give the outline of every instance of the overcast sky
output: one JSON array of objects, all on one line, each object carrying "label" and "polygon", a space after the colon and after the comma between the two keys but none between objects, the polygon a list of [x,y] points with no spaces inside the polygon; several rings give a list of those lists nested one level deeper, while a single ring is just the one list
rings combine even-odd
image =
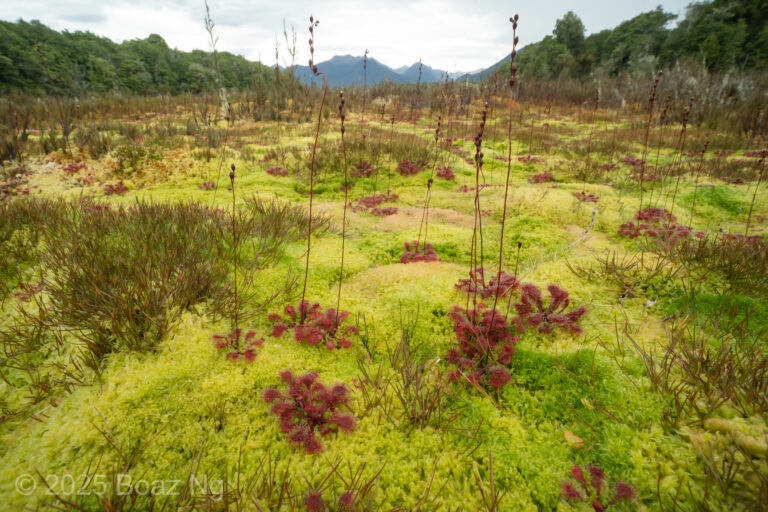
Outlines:
[{"label": "overcast sky", "polygon": [[[367,1],[345,0],[209,0],[211,15],[216,25],[214,30],[219,39],[218,48],[268,63],[275,62],[275,35],[280,45],[281,61],[287,54],[282,29],[284,19],[290,33],[292,25],[297,31],[297,63],[306,64],[308,57],[308,18],[311,13],[320,21],[315,40],[316,63],[338,54],[362,55],[367,47],[371,56],[392,67],[412,64],[420,59],[432,67],[450,71],[471,71],[489,66],[509,52],[512,38],[509,17],[516,12],[520,15],[519,32],[520,46],[539,40],[552,31],[556,20],[570,9],[579,15],[590,33],[613,27],[622,21],[661,5],[667,11],[683,16],[688,0],[596,0],[582,1],[556,0],[513,1],[495,0],[476,1],[464,0],[373,0]],[[160,34],[171,46],[183,50],[208,49],[208,41],[203,22],[205,11],[203,0],[3,0],[0,18],[11,21],[36,19],[57,30],[86,30],[118,41],[146,37],[152,33]]]}]

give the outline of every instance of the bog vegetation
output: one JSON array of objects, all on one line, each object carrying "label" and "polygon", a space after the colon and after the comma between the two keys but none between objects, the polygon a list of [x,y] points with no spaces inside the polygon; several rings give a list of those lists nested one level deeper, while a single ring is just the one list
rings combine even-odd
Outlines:
[{"label": "bog vegetation", "polygon": [[[0,503],[32,510],[686,510],[764,510],[768,501],[768,267],[766,171],[766,28],[761,1],[694,4],[679,28],[666,28],[669,17],[659,9],[587,39],[573,12],[559,20],[553,36],[517,52],[526,21],[510,17],[510,59],[480,82],[399,85],[379,84],[340,90],[302,87],[289,71],[269,70],[221,52],[174,54],[156,37],[117,45],[86,34],[57,34],[36,23],[4,24],[3,56],[20,47],[27,59],[0,60],[5,97],[0,105],[0,348]],[[109,63],[70,66],[88,44],[108,47]],[[649,33],[647,23],[662,32],[655,50],[627,36]],[[321,26],[310,17],[309,48],[322,43]],[[22,95],[28,79],[49,94],[38,98]],[[310,61],[310,72],[324,81],[323,66]],[[214,26],[209,13],[206,24],[215,50]]]}]

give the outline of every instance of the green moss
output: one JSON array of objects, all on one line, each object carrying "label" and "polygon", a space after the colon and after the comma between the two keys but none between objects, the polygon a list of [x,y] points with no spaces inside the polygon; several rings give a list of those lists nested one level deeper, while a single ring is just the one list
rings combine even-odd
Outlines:
[{"label": "green moss", "polygon": [[[768,310],[760,302],[740,295],[721,297],[703,285],[694,304],[684,300],[679,280],[654,280],[641,292],[646,296],[619,300],[615,284],[599,279],[584,281],[570,271],[564,260],[586,264],[605,251],[639,248],[641,244],[616,235],[619,226],[640,209],[639,186],[627,178],[626,168],[602,177],[617,187],[581,182],[569,174],[584,163],[554,146],[545,163],[522,165],[513,159],[504,234],[503,268],[541,287],[555,282],[569,291],[572,305],[588,307],[581,336],[557,330],[546,336],[531,330],[521,334],[511,368],[512,382],[489,396],[456,383],[452,400],[463,409],[461,417],[449,429],[406,429],[377,410],[359,418],[354,432],[323,437],[324,454],[310,455],[288,441],[260,395],[266,387],[282,385],[277,373],[288,367],[298,373],[318,370],[324,383],[345,382],[352,391],[352,410],[360,415],[363,398],[353,383],[360,378],[358,362],[387,365],[384,355],[400,339],[402,326],[414,321],[413,337],[421,356],[443,370],[446,351],[457,345],[449,310],[467,299],[454,288],[457,281],[468,274],[474,225],[474,193],[458,192],[459,185],[474,185],[474,170],[453,154],[440,155],[458,174],[454,183],[437,180],[432,189],[428,242],[433,244],[442,262],[399,264],[404,242],[419,238],[427,172],[407,177],[387,172],[387,139],[381,140],[382,169],[378,177],[357,180],[348,197],[352,200],[391,187],[399,196],[396,215],[383,218],[348,210],[341,308],[366,319],[370,328],[372,359],[355,337],[352,349],[331,351],[296,343],[290,331],[275,340],[265,316],[297,302],[302,285],[306,242],[285,243],[276,262],[257,271],[249,290],[267,307],[252,313],[242,325],[266,340],[253,364],[229,362],[210,337],[230,330],[228,320],[213,321],[207,304],[182,315],[154,353],[112,353],[99,379],[39,405],[37,421],[14,419],[0,425],[0,503],[36,507],[48,499],[42,486],[27,498],[15,492],[15,478],[24,473],[81,475],[95,460],[111,470],[120,463],[116,448],[137,454],[130,475],[150,480],[184,478],[199,453],[199,475],[252,474],[267,453],[292,477],[291,491],[300,496],[307,490],[303,477],[315,483],[339,460],[345,469],[363,467],[367,479],[379,472],[377,497],[383,508],[445,510],[482,508],[476,477],[489,486],[489,453],[493,454],[494,486],[507,492],[500,510],[576,510],[562,500],[560,486],[573,464],[603,466],[610,481],[625,480],[639,489],[637,508],[672,510],[671,498],[681,489],[680,505],[687,510],[707,486],[701,455],[693,444],[695,431],[665,431],[661,426],[666,400],[651,388],[644,365],[627,344],[617,344],[626,331],[639,345],[650,349],[666,338],[661,318],[688,308],[707,320],[732,307],[737,319],[750,312],[754,329],[768,328]],[[239,160],[232,151],[224,161],[193,162],[185,152],[163,157],[163,167],[132,178],[128,195],[106,199],[116,203],[145,198],[173,201],[193,200],[224,209],[232,204],[226,168],[231,158],[238,167],[237,202],[250,195],[276,196],[307,206],[309,197],[306,145],[312,141],[313,123],[283,126],[283,143],[299,145],[283,157],[292,174],[282,179],[263,172],[276,163]],[[335,133],[323,142],[327,157],[315,183],[314,207],[333,219],[333,230],[313,238],[306,298],[327,308],[336,306],[340,265],[343,183]],[[722,185],[698,188],[694,226],[710,231],[739,225],[751,200],[739,188]],[[490,186],[480,191],[485,267],[497,269],[505,189]],[[493,153],[508,154],[501,121],[496,142],[486,157],[485,179],[494,185],[503,181],[507,165],[493,160]],[[549,138],[565,142],[583,139],[586,127],[565,116],[550,120]],[[12,383],[0,382],[0,405],[14,407],[23,401],[22,370],[2,373]],[[33,176],[49,196],[72,196],[81,192],[51,171]],[[692,179],[683,177],[674,212],[684,223],[689,218],[693,195]],[[554,171],[559,181],[551,186],[528,184],[529,173]],[[528,127],[515,134],[513,158],[528,151]],[[768,201],[758,196],[752,221],[764,228]],[[576,202],[571,193],[584,189],[601,197],[597,204]],[[236,127],[259,137],[274,125],[244,123]],[[633,126],[621,120],[604,123],[625,138]],[[15,314],[15,302],[4,305],[0,326],[5,327]],[[593,161],[616,161],[616,155],[593,149]],[[414,126],[399,122],[395,130],[408,140]],[[199,191],[198,183],[217,179],[217,191]],[[294,278],[297,284],[270,302],[271,296]],[[638,141],[618,140],[619,146],[643,151]],[[275,151],[275,145],[255,147],[259,158]],[[583,440],[583,447],[568,443],[567,431]],[[538,145],[543,121],[535,124],[534,146]],[[750,436],[765,432],[764,425],[750,425]],[[45,353],[30,362],[56,361]],[[453,130],[476,130],[468,121]],[[655,187],[651,202],[664,204]],[[430,142],[429,136],[419,136],[419,147]],[[664,185],[667,194],[674,185],[669,179]],[[85,509],[99,509],[93,500]],[[98,188],[85,190],[102,197]],[[467,140],[460,147],[474,150]]]}]

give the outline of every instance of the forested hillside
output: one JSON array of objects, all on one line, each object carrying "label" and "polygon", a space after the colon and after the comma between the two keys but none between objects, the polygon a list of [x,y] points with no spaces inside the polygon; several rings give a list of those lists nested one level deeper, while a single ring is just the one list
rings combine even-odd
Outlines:
[{"label": "forested hillside", "polygon": [[[212,53],[200,50],[185,52],[170,48],[160,35],[153,34],[145,39],[130,40],[120,44],[88,32],[57,32],[36,21],[26,22],[22,20],[14,23],[0,21],[0,94],[18,90],[29,92],[64,92],[77,95],[109,92],[113,91],[132,94],[145,94],[197,92],[214,89],[217,78]],[[217,52],[218,65],[224,86],[242,89],[256,86],[260,78],[266,88],[274,84],[274,69],[249,61],[243,57],[224,52]]]},{"label": "forested hillside", "polygon": [[[577,78],[598,75],[614,76],[627,69],[652,72],[682,61],[693,61],[715,72],[761,68],[768,64],[768,0],[715,0],[711,2],[689,4],[684,18],[677,24],[675,15],[664,11],[661,7],[639,15],[615,27],[586,36],[586,28],[576,12],[569,12],[557,21],[552,34],[538,42],[525,45],[520,52],[518,64],[522,76],[542,80],[564,77]],[[60,92],[78,96],[112,91],[131,94],[194,93],[214,89],[217,82],[216,66],[211,52],[200,50],[185,52],[169,48],[161,35],[153,34],[146,38],[117,43],[88,32],[57,32],[36,21],[20,22],[0,22],[0,94],[18,91],[41,93]],[[217,55],[223,85],[238,89],[259,88],[274,89],[275,68],[251,62],[240,56],[220,51]],[[362,64],[352,70],[339,70],[331,79],[337,84],[358,83],[362,72]],[[508,66],[499,65],[507,59],[470,77],[480,81],[493,72],[508,73]],[[378,81],[374,74],[369,83]]]},{"label": "forested hillside", "polygon": [[721,72],[731,69],[745,69],[765,66],[768,62],[768,0],[716,0],[708,3],[693,3],[687,8],[685,18],[675,25],[675,15],[664,11],[659,7],[622,23],[615,28],[601,31],[585,37],[585,27],[578,15],[571,11],[557,21],[552,35],[537,43],[528,45],[521,51],[518,64],[521,74],[540,79],[549,79],[564,75],[572,77],[586,76],[598,72],[613,75],[632,66],[652,70],[671,65],[680,60],[689,59],[705,65],[709,70]]}]

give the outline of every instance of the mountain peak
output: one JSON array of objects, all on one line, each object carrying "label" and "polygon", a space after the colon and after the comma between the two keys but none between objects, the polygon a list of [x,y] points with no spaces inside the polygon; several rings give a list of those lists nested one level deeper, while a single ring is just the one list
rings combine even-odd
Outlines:
[{"label": "mountain peak", "polygon": [[352,64],[358,62],[362,62],[363,57],[353,56],[348,54],[346,55],[335,55],[329,60],[325,62],[335,64],[339,65]]},{"label": "mountain peak", "polygon": [[[327,61],[316,63],[319,69],[327,75],[329,86],[338,87],[360,85],[366,80],[369,85],[387,81],[395,83],[416,83],[419,79],[419,61],[409,65],[404,65],[394,69],[369,56],[365,73],[363,67],[364,56],[344,55],[335,55]],[[443,81],[447,71],[432,68],[426,64],[422,63],[421,76],[421,83],[431,83]],[[314,83],[318,84],[322,83],[314,77],[307,66],[297,66],[295,71],[298,78],[303,82],[309,84]],[[467,73],[449,73],[450,76],[463,76]],[[470,75],[470,79],[474,79],[474,76]]]}]

